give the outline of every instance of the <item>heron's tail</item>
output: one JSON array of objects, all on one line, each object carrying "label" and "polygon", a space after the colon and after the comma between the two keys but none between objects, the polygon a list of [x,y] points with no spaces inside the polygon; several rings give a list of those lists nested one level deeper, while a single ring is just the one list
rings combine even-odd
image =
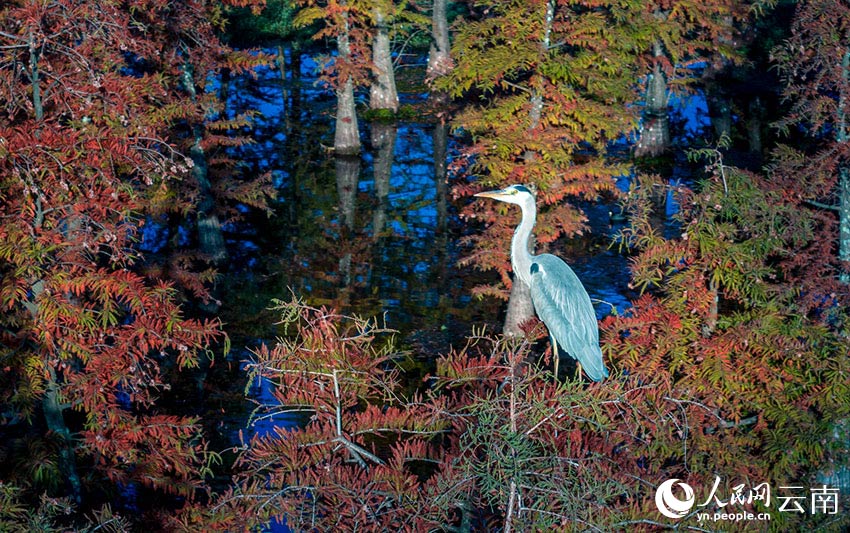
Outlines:
[{"label": "heron's tail", "polygon": [[588,377],[593,381],[601,381],[610,375],[604,363],[601,351],[598,345],[594,344],[586,347],[576,354],[578,360]]}]

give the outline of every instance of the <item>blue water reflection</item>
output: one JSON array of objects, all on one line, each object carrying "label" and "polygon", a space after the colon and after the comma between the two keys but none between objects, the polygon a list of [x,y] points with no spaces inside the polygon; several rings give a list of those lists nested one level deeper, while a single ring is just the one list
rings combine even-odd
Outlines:
[{"label": "blue water reflection", "polygon": [[[255,326],[270,298],[287,296],[287,287],[315,305],[329,305],[367,316],[386,316],[389,325],[407,334],[455,327],[463,335],[473,323],[499,324],[502,302],[479,302],[470,298],[471,287],[491,280],[479,272],[461,271],[455,266],[463,253],[455,244],[465,229],[457,217],[457,208],[449,198],[450,176],[436,176],[434,160],[435,147],[449,159],[459,150],[452,137],[442,138],[443,146],[436,147],[438,126],[425,122],[405,122],[395,125],[360,123],[364,153],[357,161],[342,164],[331,156],[334,95],[327,86],[317,81],[314,62],[305,54],[300,60],[300,76],[289,71],[283,84],[278,70],[267,66],[256,69],[255,76],[238,76],[228,81],[226,115],[231,118],[246,112],[254,113],[250,135],[255,143],[233,149],[233,154],[256,173],[269,173],[280,196],[274,201],[274,216],[267,221],[257,217],[225,227],[234,258],[231,277],[254,295]],[[601,319],[615,308],[621,313],[628,307],[627,266],[625,259],[607,246],[614,231],[609,218],[612,205],[586,205],[591,233],[551,250],[566,258],[586,285]],[[631,176],[620,176],[617,186],[626,189]],[[240,303],[239,313],[253,311]],[[258,335],[269,339],[272,329]]]}]

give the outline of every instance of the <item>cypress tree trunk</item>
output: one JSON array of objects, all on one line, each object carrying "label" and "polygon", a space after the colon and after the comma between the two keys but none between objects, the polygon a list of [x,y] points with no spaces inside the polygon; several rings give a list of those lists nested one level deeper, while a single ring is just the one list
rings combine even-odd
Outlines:
[{"label": "cypress tree trunk", "polygon": [[[82,485],[76,465],[75,449],[71,432],[64,420],[63,412],[65,407],[60,403],[59,384],[55,371],[52,367],[48,367],[47,384],[41,402],[44,419],[48,430],[58,436],[60,440],[57,461],[57,465],[60,473],[66,482],[69,496],[78,506],[82,501]],[[39,55],[33,37],[29,38],[29,57],[30,79],[32,87],[32,102],[36,121],[41,122],[44,117],[38,62]],[[32,296],[30,304],[26,306],[33,320],[38,320],[38,298],[44,291],[44,280],[38,279],[33,282],[31,288]],[[43,222],[43,214],[40,201],[37,201],[38,208],[35,214],[35,227],[40,228]],[[71,225],[73,229],[77,224],[73,221]]]},{"label": "cypress tree trunk", "polygon": [[359,136],[359,128],[355,108],[355,103],[352,80],[349,78],[337,92],[338,103],[337,106],[336,127],[334,141],[334,149],[335,153],[341,156],[358,154],[361,147]]},{"label": "cypress tree trunk", "polygon": [[[435,233],[434,253],[433,257],[435,266],[433,278],[438,286],[442,286],[448,278],[449,258],[448,206],[447,157],[449,125],[443,121],[434,126],[432,135],[434,162],[434,176],[436,191],[436,207],[437,215]],[[437,291],[438,301],[444,291]]]},{"label": "cypress tree trunk", "polygon": [[222,114],[226,115],[227,107],[229,99],[232,79],[232,74],[229,68],[221,68],[220,80],[219,99],[223,106]]},{"label": "cypress tree trunk", "polygon": [[59,386],[54,370],[50,367],[48,381],[42,401],[42,408],[48,430],[58,436],[61,442],[58,457],[58,468],[66,482],[70,497],[78,506],[82,501],[82,490],[81,481],[76,466],[76,459],[72,435],[64,420],[64,407],[60,401]]},{"label": "cypress tree trunk", "polygon": [[211,184],[208,177],[208,169],[206,156],[201,145],[201,138],[200,127],[196,127],[195,141],[190,150],[190,156],[193,162],[192,175],[199,187],[199,198],[197,220],[199,247],[202,253],[208,257],[212,264],[218,265],[223,263],[227,258],[227,253],[219,219],[214,211],[215,205]]},{"label": "cypress tree trunk", "polygon": [[300,80],[301,76],[302,55],[301,48],[301,42],[295,38],[290,45],[290,71],[293,81]]},{"label": "cypress tree trunk", "polygon": [[376,24],[376,33],[373,41],[372,60],[376,70],[370,89],[370,109],[387,109],[394,113],[398,111],[399,103],[394,74],[390,45],[389,30],[383,13],[380,8],[376,7],[374,13]]},{"label": "cypress tree trunk", "polygon": [[344,156],[346,157],[335,157],[335,169],[337,189],[339,201],[339,206],[340,226],[349,232],[354,229],[354,225],[356,202],[356,196],[358,188],[360,165],[360,157]]},{"label": "cypress tree trunk", "polygon": [[753,154],[761,156],[763,150],[762,129],[764,118],[765,110],[761,100],[757,95],[748,104],[747,132],[748,136],[749,151]]},{"label": "cypress tree trunk", "polygon": [[433,0],[432,7],[432,41],[430,47],[426,72],[426,76],[429,81],[441,76],[445,75],[452,70],[453,64],[450,53],[449,31],[447,17],[447,0]]},{"label": "cypress tree trunk", "polygon": [[[285,84],[287,80],[286,68],[285,51],[284,45],[280,42],[277,47],[277,55],[276,60],[278,68],[280,78],[281,82]],[[285,101],[285,94],[284,99]]]},{"label": "cypress tree trunk", "polygon": [[448,188],[447,179],[447,152],[448,134],[449,128],[448,124],[442,122],[434,126],[432,135],[433,143],[434,171],[434,176],[437,192],[436,196],[437,224],[436,231],[439,236],[446,232],[448,224],[448,211],[447,192]]},{"label": "cypress tree trunk", "polygon": [[[360,158],[356,156],[336,156],[335,160],[336,182],[339,201],[339,215],[343,238],[348,239],[354,227],[355,212],[360,168]],[[339,259],[339,271],[341,288],[349,288],[352,282],[351,267],[352,255],[348,251]]]},{"label": "cypress tree trunk", "polygon": [[643,124],[640,131],[640,138],[635,150],[635,156],[652,156],[661,154],[669,148],[670,144],[669,119],[667,112],[668,97],[667,92],[666,76],[658,60],[663,54],[661,43],[657,41],[654,45],[654,54],[656,61],[652,72],[648,77],[643,116]]},{"label": "cypress tree trunk", "polygon": [[[197,216],[197,226],[199,247],[201,252],[208,257],[212,264],[222,264],[227,258],[226,250],[220,222],[215,212],[215,202],[208,174],[207,159],[201,144],[203,137],[203,126],[195,123],[192,127],[194,142],[189,152],[193,163],[191,174],[198,184],[199,192],[199,198]],[[194,83],[192,66],[187,63],[183,67],[182,78],[183,86],[194,102],[198,99]]]},{"label": "cypress tree trunk", "polygon": [[[838,260],[845,262],[850,262],[850,168],[843,166],[839,171],[839,243]],[[850,274],[842,272],[839,279],[845,284],[850,283]]]},{"label": "cypress tree trunk", "polygon": [[[337,104],[336,125],[334,143],[334,150],[337,155],[350,155],[359,153],[361,146],[359,135],[359,128],[356,115],[353,80],[349,77],[337,89]],[[341,61],[349,61],[351,53],[347,22],[345,27],[338,38],[338,56]]]},{"label": "cypress tree trunk", "polygon": [[[54,369],[51,365],[47,370],[47,384],[41,402],[45,423],[48,430],[59,437],[60,443],[57,460],[57,465],[60,473],[66,482],[69,495],[78,506],[82,501],[82,484],[76,466],[76,453],[71,432],[64,420],[63,414],[65,407],[60,401],[60,385]],[[41,279],[32,284],[32,295],[31,302],[25,304],[34,321],[38,319],[38,297],[44,290],[44,283]]]},{"label": "cypress tree trunk", "polygon": [[374,162],[373,167],[374,175],[375,191],[378,203],[373,214],[373,237],[377,239],[384,230],[386,223],[391,174],[394,160],[394,152],[397,134],[397,124],[376,123],[372,124],[371,142],[374,150]]},{"label": "cypress tree trunk", "polygon": [[[838,184],[839,208],[839,241],[838,260],[845,262],[850,261],[850,168],[846,163],[842,163],[839,169]],[[850,82],[850,51],[845,51],[842,60],[842,75],[844,83],[839,98],[838,115],[838,126],[836,136],[837,143],[844,144],[850,141],[850,134],[848,134],[847,113],[846,109],[848,96],[846,93],[848,82]],[[843,283],[850,283],[850,274],[841,272],[840,278]]]},{"label": "cypress tree trunk", "polygon": [[[845,163],[838,168],[838,193],[839,239],[838,260],[843,261],[850,261],[850,169]],[[842,60],[842,75],[844,83],[839,98],[836,138],[837,143],[845,143],[850,141],[846,114],[847,98],[847,86],[850,81],[850,51],[845,51]],[[850,469],[845,466],[841,466],[826,472],[821,471],[818,476],[818,481],[838,489],[843,493],[850,489]],[[850,420],[845,418],[837,422],[833,427],[833,439],[838,449],[845,449],[850,441]],[[844,283],[850,283],[850,276],[842,271],[838,279]]]},{"label": "cypress tree trunk", "polygon": [[32,35],[30,35],[29,42],[29,49],[30,77],[32,88],[32,99],[36,122],[43,120],[43,108],[40,81],[38,62],[39,52]]},{"label": "cypress tree trunk", "polygon": [[[521,324],[529,320],[535,316],[534,308],[531,299],[530,288],[514,274],[503,331],[504,335],[515,336],[522,335]],[[550,43],[550,36],[555,13],[555,0],[548,0],[546,7],[544,30],[540,45],[541,59],[548,54]],[[541,120],[544,100],[542,92],[539,88],[534,88],[531,98],[531,106],[529,114],[529,133],[537,128]],[[525,162],[530,162],[534,160],[535,154],[528,150],[524,155]],[[534,240],[533,235],[529,242],[529,248],[533,254]]]},{"label": "cypress tree trunk", "polygon": [[503,327],[503,334],[510,336],[519,336],[523,334],[520,325],[526,322],[535,316],[534,308],[531,299],[530,288],[516,276],[514,276],[505,319],[505,323]]},{"label": "cypress tree trunk", "polygon": [[291,81],[289,84],[288,90],[284,90],[285,132],[288,140],[295,130],[295,128],[301,121],[301,59],[300,48],[295,42],[290,49],[290,59],[291,63],[289,71],[291,76]]},{"label": "cypress tree trunk", "polygon": [[[285,132],[288,136],[291,129],[289,91],[288,86],[285,48],[282,42],[277,45],[277,55],[276,59],[281,86],[284,119],[285,125]],[[294,64],[294,49],[292,53]],[[293,72],[293,80],[296,78]]]},{"label": "cypress tree trunk", "polygon": [[723,94],[716,93],[708,97],[707,100],[710,112],[710,119],[717,138],[719,139],[723,137],[731,138],[732,128],[732,118],[731,105],[728,97]]}]

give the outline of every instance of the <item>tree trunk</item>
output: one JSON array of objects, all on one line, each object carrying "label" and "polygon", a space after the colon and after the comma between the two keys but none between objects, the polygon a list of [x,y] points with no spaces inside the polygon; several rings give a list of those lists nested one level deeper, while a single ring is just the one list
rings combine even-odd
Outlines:
[{"label": "tree trunk", "polygon": [[[850,262],[850,168],[843,166],[839,171],[839,243],[838,260],[844,262]],[[845,284],[850,283],[850,274],[843,271],[840,275],[840,280]]]},{"label": "tree trunk", "polygon": [[[277,47],[277,55],[276,60],[281,86],[281,94],[283,105],[283,110],[285,125],[285,132],[288,136],[291,129],[289,93],[287,77],[286,56],[284,45],[280,42]],[[292,53],[294,59],[294,50]]]},{"label": "tree trunk", "polygon": [[285,51],[284,45],[280,42],[277,47],[277,55],[276,60],[278,68],[279,76],[282,83],[285,84],[287,80],[286,66]]},{"label": "tree trunk", "polygon": [[503,329],[504,334],[510,336],[519,336],[524,335],[520,326],[535,316],[534,308],[531,299],[530,288],[516,276],[514,276]]},{"label": "tree trunk", "polygon": [[707,99],[710,112],[710,116],[711,122],[714,128],[717,139],[725,138],[731,138],[732,130],[732,118],[731,105],[727,96],[720,94],[714,94]]},{"label": "tree trunk", "polygon": [[361,147],[359,136],[359,128],[355,108],[355,103],[352,80],[349,78],[337,92],[338,100],[336,122],[336,128],[334,140],[334,147],[335,153],[341,156],[358,154]]},{"label": "tree trunk", "polygon": [[[348,76],[337,89],[337,104],[336,125],[334,143],[334,150],[337,155],[351,155],[359,153],[361,147],[355,105],[353,80]],[[338,38],[338,56],[340,61],[349,61],[351,52],[347,24]]]},{"label": "tree trunk", "polygon": [[[47,383],[42,401],[42,409],[47,429],[59,437],[60,441],[57,462],[58,469],[66,482],[69,495],[78,506],[82,500],[82,487],[76,464],[75,450],[71,433],[64,420],[63,412],[64,408],[60,400],[58,379],[52,366],[47,368]],[[38,320],[38,297],[44,290],[44,283],[41,279],[32,284],[32,294],[31,303],[25,306],[34,320]]]},{"label": "tree trunk", "polygon": [[[203,137],[203,126],[195,123],[192,128],[194,137],[194,142],[189,152],[193,163],[191,174],[198,184],[199,198],[197,209],[197,226],[199,246],[201,252],[215,265],[222,264],[227,258],[226,250],[220,222],[215,212],[215,201],[209,181],[207,159],[201,144]],[[192,67],[188,63],[184,65],[182,83],[193,101],[197,100]]]},{"label": "tree trunk", "polygon": [[220,78],[219,99],[223,105],[222,115],[227,117],[227,107],[229,99],[232,80],[232,74],[230,68],[223,68],[221,71]]},{"label": "tree trunk", "polygon": [[453,63],[450,53],[449,31],[447,17],[447,0],[433,0],[432,7],[432,41],[430,47],[426,72],[426,77],[429,81],[448,74],[453,68]]},{"label": "tree trunk", "polygon": [[193,145],[190,150],[190,155],[193,162],[192,175],[199,185],[199,199],[197,217],[198,235],[200,251],[209,258],[210,262],[215,265],[220,265],[228,258],[220,222],[214,211],[215,205],[211,184],[208,178],[208,169],[206,156],[201,145],[200,131],[197,133]]},{"label": "tree trunk", "polygon": [[[846,163],[842,163],[839,168],[838,194],[839,198],[839,244],[838,257],[839,261],[846,262],[850,261],[850,168]],[[838,118],[838,124],[836,139],[838,143],[845,144],[850,141],[850,134],[848,130],[846,111],[848,96],[843,90],[839,97]],[[842,74],[845,88],[850,80],[850,51],[846,51],[842,58]],[[850,273],[842,272],[839,279],[844,283],[850,283]]]},{"label": "tree trunk", "polygon": [[302,110],[301,101],[301,58],[300,49],[295,43],[290,50],[290,59],[291,63],[289,71],[291,78],[288,90],[284,91],[284,103],[285,125],[287,138],[288,140],[302,120],[301,114]]},{"label": "tree trunk", "polygon": [[292,82],[292,86],[300,89],[301,73],[302,62],[301,51],[301,44],[296,40],[291,44],[290,51],[290,66],[289,71]]},{"label": "tree trunk", "polygon": [[434,172],[434,177],[437,191],[436,198],[437,220],[436,231],[438,235],[445,234],[448,226],[447,175],[447,149],[449,125],[443,122],[435,125],[432,136],[433,142]]},{"label": "tree trunk", "polygon": [[397,125],[374,122],[372,126],[371,140],[374,151],[374,160],[373,167],[376,198],[378,202],[373,215],[373,237],[377,239],[384,230],[386,223],[392,166],[394,161],[394,152],[397,134]]},{"label": "tree trunk", "polygon": [[[555,0],[549,0],[546,5],[543,34],[540,45],[540,57],[542,61],[549,52],[551,32],[555,13]],[[529,133],[537,128],[540,122],[542,115],[544,100],[543,91],[538,87],[532,88],[531,105],[529,116]],[[534,157],[533,153],[527,152],[523,155],[526,161],[531,161]]]},{"label": "tree trunk", "polygon": [[764,118],[765,110],[759,97],[755,96],[748,105],[747,131],[748,135],[749,151],[753,154],[761,156],[763,149],[762,129]]},{"label": "tree trunk", "polygon": [[63,414],[64,408],[60,402],[59,385],[56,380],[55,372],[50,367],[49,372],[49,378],[42,401],[42,406],[47,427],[51,432],[58,436],[61,441],[58,458],[58,468],[65,480],[70,496],[78,506],[82,500],[82,490],[81,481],[76,466],[76,459],[72,435],[64,420]]},{"label": "tree trunk", "polygon": [[339,201],[339,218],[340,226],[348,231],[353,231],[355,219],[356,198],[358,187],[360,167],[360,157],[344,156],[346,157],[335,157],[335,169],[337,189]]},{"label": "tree trunk", "polygon": [[666,78],[659,60],[663,53],[662,44],[657,41],[654,45],[654,53],[656,60],[652,73],[648,77],[643,116],[643,124],[640,131],[640,138],[634,153],[638,156],[653,156],[661,154],[669,148],[670,143],[669,120],[667,110],[668,100]]},{"label": "tree trunk", "polygon": [[[434,165],[434,176],[436,192],[436,221],[433,260],[434,267],[432,271],[433,286],[444,287],[449,275],[449,249],[450,235],[448,229],[449,214],[448,209],[449,204],[448,199],[449,186],[447,180],[447,154],[449,126],[445,121],[435,124],[432,134]],[[438,303],[444,295],[445,290],[438,290],[436,295]]]},{"label": "tree trunk", "polygon": [[[530,289],[518,276],[514,275],[503,331],[504,335],[515,336],[522,335],[521,325],[535,316],[534,308],[531,299]],[[540,45],[540,53],[542,59],[549,51],[551,31],[555,13],[555,0],[549,0],[546,5],[544,24],[544,29]],[[531,98],[531,106],[529,114],[529,134],[538,127],[542,116],[544,101],[541,89],[534,89]],[[534,160],[535,156],[534,152],[528,151],[523,156],[526,163]],[[534,240],[533,235],[529,242],[529,249],[533,254],[534,248]]]},{"label": "tree trunk", "polygon": [[[702,328],[702,333],[704,337],[708,337],[712,335],[716,329],[719,316],[719,299],[720,295],[717,285],[714,281],[709,281],[709,294],[711,298],[708,315]],[[711,274],[707,273],[710,279]]]},{"label": "tree trunk", "polygon": [[[356,156],[336,156],[335,161],[336,180],[339,202],[339,222],[343,232],[343,238],[348,239],[354,227],[356,202],[360,169],[360,158]],[[340,283],[343,288],[350,288],[352,281],[352,255],[348,251],[339,259],[339,267]]]},{"label": "tree trunk", "polygon": [[[850,168],[845,164],[840,164],[838,171],[838,205],[839,227],[838,260],[843,261],[850,261]],[[850,469],[846,466],[837,466],[831,471],[819,471],[817,478],[818,482],[834,487],[843,493],[850,489]],[[841,144],[850,142],[850,133],[848,129],[846,108],[848,96],[843,90],[839,96],[836,138],[837,143]],[[833,439],[838,449],[846,449],[850,441],[850,419],[845,418],[838,421],[833,427]],[[845,88],[850,80],[850,51],[845,51],[842,60],[842,75]],[[842,270],[839,274],[839,280],[846,284],[850,283],[850,274]]]},{"label": "tree trunk", "polygon": [[29,47],[30,77],[32,88],[32,99],[35,116],[36,121],[40,122],[43,118],[43,108],[39,72],[38,61],[39,53],[36,44],[32,35],[30,35],[29,42]]},{"label": "tree trunk", "polygon": [[370,89],[370,108],[391,110],[394,114],[398,111],[399,103],[394,74],[390,45],[389,30],[383,13],[377,6],[374,10],[376,26],[376,33],[373,41],[372,56],[375,72]]}]

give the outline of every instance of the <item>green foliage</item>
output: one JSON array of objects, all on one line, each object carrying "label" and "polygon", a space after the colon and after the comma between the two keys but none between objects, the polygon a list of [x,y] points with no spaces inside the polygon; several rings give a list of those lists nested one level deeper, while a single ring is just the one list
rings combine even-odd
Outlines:
[{"label": "green foliage", "polygon": [[300,35],[298,27],[294,22],[296,9],[291,0],[266,0],[265,4],[260,12],[256,13],[254,9],[246,7],[232,7],[227,9],[227,32],[230,39],[236,42],[244,42],[252,46],[256,46],[260,44],[269,44],[296,38],[307,39],[307,34]]},{"label": "green foliage", "polygon": [[[635,108],[629,105],[636,97],[637,57],[648,44],[622,13],[620,3],[576,2],[569,4],[539,0],[531,2],[475,3],[474,7],[487,13],[463,22],[456,35],[451,54],[456,64],[452,72],[436,81],[437,88],[466,99],[467,104],[454,122],[472,137],[473,144],[466,152],[461,169],[477,177],[473,186],[458,186],[457,194],[464,195],[513,183],[534,183],[538,190],[537,242],[545,246],[562,236],[571,236],[585,231],[584,215],[567,200],[594,200],[602,193],[616,194],[613,177],[628,172],[624,166],[606,158],[609,142],[635,127]],[[504,286],[509,286],[507,242],[516,222],[505,215],[504,206],[478,202],[464,209],[464,216],[480,218],[492,224],[483,234],[465,240],[475,248],[463,262],[500,273]]]},{"label": "green foliage", "polygon": [[[816,239],[817,221],[799,210],[799,205],[785,201],[783,191],[764,188],[761,178],[725,165],[718,149],[706,149],[690,152],[693,159],[708,157],[711,176],[695,193],[680,187],[678,200],[683,207],[675,217],[683,230],[679,241],[671,242],[660,236],[650,222],[652,188],[659,185],[650,179],[642,178],[634,183],[624,206],[632,215],[632,224],[620,233],[621,248],[639,249],[643,254],[633,262],[634,283],[643,290],[663,283],[668,290],[684,293],[696,275],[703,276],[711,286],[748,308],[766,305],[769,299],[784,295],[786,288],[774,283],[784,276],[780,262]],[[695,275],[696,265],[704,270]],[[671,248],[677,252],[670,257]]]},{"label": "green foliage", "polygon": [[[620,244],[634,253],[632,264],[633,284],[645,292],[625,316],[605,320],[604,351],[616,366],[659,388],[660,393],[680,406],[687,438],[687,453],[676,442],[658,437],[652,463],[673,468],[669,477],[686,477],[703,482],[716,474],[726,479],[755,479],[779,486],[791,480],[812,480],[841,457],[839,452],[829,449],[834,427],[850,414],[848,381],[841,377],[850,363],[846,342],[848,316],[834,304],[834,294],[807,295],[821,302],[816,310],[804,301],[798,283],[796,262],[802,254],[811,265],[823,227],[816,212],[805,208],[777,182],[725,165],[720,151],[709,149],[692,153],[708,159],[707,176],[694,191],[678,188],[680,236],[667,240],[650,223],[657,178],[643,176],[631,189],[624,206],[631,215],[631,225],[620,233]],[[775,514],[771,528],[790,527],[795,517]]]},{"label": "green foliage", "polygon": [[[42,494],[37,506],[32,506],[22,501],[22,490],[18,487],[0,482],[0,531],[7,533],[57,533],[69,531],[68,517],[74,513],[74,507],[68,498],[52,498]],[[109,506],[105,506],[96,511],[83,523],[74,525],[73,531],[83,533],[101,532],[106,533],[122,533],[131,530],[130,521],[112,512]]]},{"label": "green foliage", "polygon": [[[613,503],[633,488],[633,481],[612,474],[610,456],[620,438],[605,438],[617,425],[618,414],[615,406],[622,400],[620,387],[605,390],[576,381],[552,384],[552,376],[532,362],[529,340],[495,339],[473,335],[466,347],[439,359],[435,384],[442,394],[451,397],[456,429],[456,447],[447,452],[447,465],[436,475],[439,505],[458,505],[462,512],[488,524],[490,528],[526,530],[550,530],[554,528],[613,527],[624,515]],[[623,433],[623,438],[630,442],[633,436]]]}]

